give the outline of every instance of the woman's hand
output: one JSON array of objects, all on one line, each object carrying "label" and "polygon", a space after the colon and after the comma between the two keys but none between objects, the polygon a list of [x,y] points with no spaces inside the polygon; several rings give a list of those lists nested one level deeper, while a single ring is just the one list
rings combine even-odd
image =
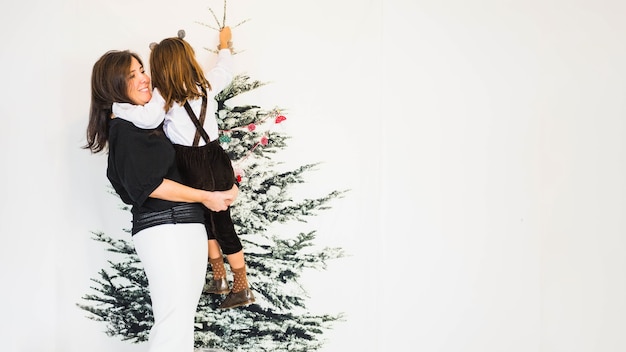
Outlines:
[{"label": "woman's hand", "polygon": [[207,191],[209,194],[206,200],[202,202],[206,207],[213,211],[223,211],[233,204],[237,197],[239,191],[237,186],[233,185],[232,189],[225,191],[213,191],[211,192]]},{"label": "woman's hand", "polygon": [[227,204],[229,206],[233,203],[234,203],[238,195],[239,190],[237,185],[233,185],[233,187],[229,190],[223,192],[225,193],[229,196]]},{"label": "woman's hand", "polygon": [[223,211],[227,210],[229,205],[233,202],[232,197],[225,192],[216,191],[210,192],[212,191],[206,191],[206,195],[203,199],[202,204],[209,209],[216,212]]},{"label": "woman's hand", "polygon": [[211,210],[216,211],[223,211],[227,209],[229,205],[233,203],[237,196],[238,192],[238,188],[235,186],[227,191],[208,191],[192,188],[168,179],[164,179],[160,186],[155,189],[150,195],[150,197],[177,202],[199,202]]}]

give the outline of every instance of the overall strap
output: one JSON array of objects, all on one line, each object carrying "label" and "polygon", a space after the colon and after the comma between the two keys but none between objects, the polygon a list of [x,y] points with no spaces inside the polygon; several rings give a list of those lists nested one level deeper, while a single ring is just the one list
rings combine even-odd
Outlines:
[{"label": "overall strap", "polygon": [[204,131],[203,124],[205,119],[207,103],[206,91],[205,89],[205,94],[202,98],[202,103],[200,117],[200,121],[196,116],[188,102],[189,101],[185,101],[184,106],[189,116],[195,125],[196,127],[196,133],[193,142],[193,146],[198,146],[200,135],[208,145],[209,141],[210,143],[210,138],[205,130]]}]

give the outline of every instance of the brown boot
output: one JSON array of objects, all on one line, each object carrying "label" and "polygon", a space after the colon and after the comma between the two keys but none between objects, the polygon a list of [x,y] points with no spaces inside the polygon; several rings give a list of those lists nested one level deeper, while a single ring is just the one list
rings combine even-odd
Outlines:
[{"label": "brown boot", "polygon": [[248,285],[246,273],[246,269],[245,265],[241,268],[231,268],[234,277],[233,286],[231,291],[219,307],[219,308],[224,309],[233,308],[241,306],[248,305],[254,302],[255,300],[254,296]]},{"label": "brown boot", "polygon": [[209,258],[209,263],[211,267],[213,274],[213,278],[206,283],[204,287],[203,292],[211,294],[225,294],[230,292],[230,290],[226,277],[224,262],[222,256],[217,258]]},{"label": "brown boot", "polygon": [[252,292],[248,287],[242,291],[236,293],[231,291],[220,305],[219,308],[222,309],[228,309],[251,304],[255,302],[254,296]]},{"label": "brown boot", "polygon": [[204,286],[203,292],[209,294],[226,294],[230,292],[229,284],[228,283],[225,277],[220,279],[210,279],[208,283]]}]

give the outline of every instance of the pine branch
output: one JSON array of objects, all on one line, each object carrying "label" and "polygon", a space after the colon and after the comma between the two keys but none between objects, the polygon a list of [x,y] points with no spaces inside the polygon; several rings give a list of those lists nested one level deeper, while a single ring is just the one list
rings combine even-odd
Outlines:
[{"label": "pine branch", "polygon": [[239,95],[253,90],[266,85],[268,83],[255,80],[251,80],[250,76],[246,74],[239,74],[234,76],[233,80],[229,86],[216,95],[215,99],[218,103],[218,111],[222,110],[225,105],[226,101],[234,97]]},{"label": "pine branch", "polygon": [[[106,235],[101,231],[99,232],[91,232],[95,236],[91,238],[97,241],[101,242],[110,246],[112,248],[107,248],[106,250],[114,253],[134,255],[135,253],[134,246],[127,242],[123,240],[116,240]],[[139,261],[137,257],[137,262]]]},{"label": "pine branch", "polygon": [[98,293],[85,295],[81,298],[88,302],[93,302],[93,306],[85,304],[77,304],[77,306],[91,314],[88,318],[98,321],[103,321],[107,323],[107,335],[112,336],[121,336],[123,340],[131,340],[137,342],[145,341],[153,319],[149,294],[147,290],[147,280],[131,243],[121,239],[115,240],[101,232],[91,232],[95,235],[93,239],[107,245],[107,251],[125,256],[125,261],[119,263],[108,261],[112,270],[116,274],[111,274],[103,269],[99,271],[100,279],[92,279],[93,283],[99,284],[90,288]]}]

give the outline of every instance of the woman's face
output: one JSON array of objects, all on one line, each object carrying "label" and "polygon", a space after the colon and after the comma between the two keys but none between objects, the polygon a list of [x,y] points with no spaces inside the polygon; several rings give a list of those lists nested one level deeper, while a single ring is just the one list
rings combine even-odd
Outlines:
[{"label": "woman's face", "polygon": [[135,57],[131,57],[131,62],[130,71],[127,84],[128,91],[128,95],[131,101],[132,102],[137,105],[143,105],[150,101],[151,97],[150,80],[149,76],[145,73],[144,68]]}]

